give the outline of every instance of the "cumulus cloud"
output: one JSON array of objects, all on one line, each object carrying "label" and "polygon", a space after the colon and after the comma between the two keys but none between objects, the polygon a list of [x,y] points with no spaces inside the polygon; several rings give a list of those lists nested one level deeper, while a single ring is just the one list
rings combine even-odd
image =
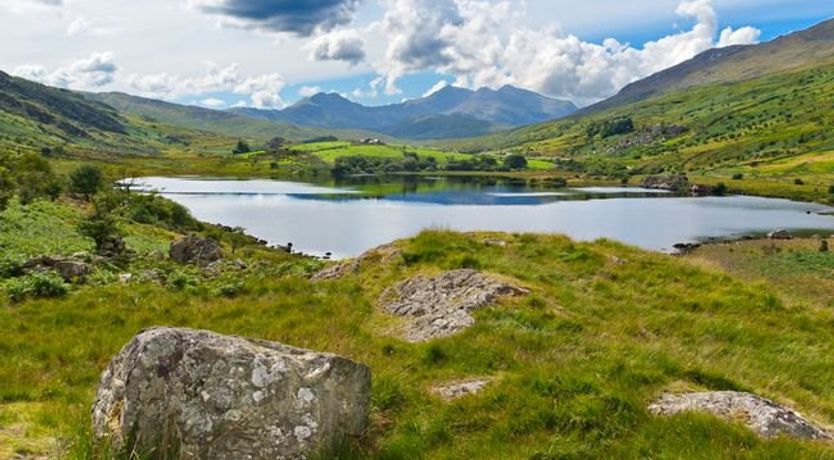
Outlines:
[{"label": "cumulus cloud", "polygon": [[386,78],[388,93],[397,93],[396,81],[407,73],[430,69],[457,77],[456,85],[475,87],[514,84],[581,103],[589,103],[612,95],[627,84],[693,57],[697,54],[713,47],[757,42],[760,34],[754,28],[725,29],[717,42],[718,19],[710,0],[689,0],[681,2],[676,11],[681,16],[694,19],[694,25],[689,29],[644,44],[640,49],[609,38],[600,44],[586,42],[573,35],[561,33],[556,27],[534,29],[529,26],[522,5],[512,0],[493,2],[478,0],[386,0],[388,10],[383,20],[373,26],[390,40],[384,59],[376,62],[376,67]]},{"label": "cumulus cloud", "polygon": [[303,97],[310,97],[322,92],[321,88],[317,86],[303,86],[298,90],[298,94]]},{"label": "cumulus cloud", "polygon": [[365,41],[356,30],[340,30],[328,33],[315,38],[310,45],[310,59],[318,61],[325,61],[329,60],[344,61],[356,66],[365,59]]},{"label": "cumulus cloud", "polygon": [[360,0],[189,0],[190,5],[204,12],[220,16],[226,19],[226,23],[233,26],[277,32],[288,32],[303,36],[311,36],[316,30],[327,31],[351,21]]},{"label": "cumulus cloud", "polygon": [[761,30],[751,27],[744,27],[734,30],[728,27],[722,30],[717,47],[724,47],[736,45],[745,45],[759,42],[761,34]]},{"label": "cumulus cloud", "polygon": [[280,95],[286,83],[283,77],[277,73],[245,77],[240,74],[238,63],[223,67],[209,61],[206,65],[206,73],[202,75],[185,77],[165,73],[148,75],[132,75],[126,78],[125,83],[135,91],[147,97],[170,99],[186,95],[197,95],[209,93],[226,92],[249,96],[252,106],[260,108],[279,108],[285,105]]},{"label": "cumulus cloud", "polygon": [[15,13],[19,13],[34,10],[55,7],[60,7],[64,4],[63,0],[0,0],[0,11],[7,10]]},{"label": "cumulus cloud", "polygon": [[108,85],[114,82],[118,67],[115,62],[115,55],[109,51],[102,53],[93,53],[90,57],[78,60],[65,67],[59,68],[51,72],[47,71],[43,66],[21,66],[13,70],[14,74],[21,77],[57,87],[76,89],[93,89]]}]

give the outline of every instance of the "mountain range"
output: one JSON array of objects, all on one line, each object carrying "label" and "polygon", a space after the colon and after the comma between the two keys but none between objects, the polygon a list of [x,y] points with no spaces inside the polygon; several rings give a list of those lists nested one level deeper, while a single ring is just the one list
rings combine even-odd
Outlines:
[{"label": "mountain range", "polygon": [[451,86],[447,86],[426,97],[390,105],[370,107],[353,102],[336,93],[320,93],[302,100],[292,106],[282,110],[263,110],[248,108],[232,109],[234,113],[262,119],[311,127],[372,130],[403,139],[438,139],[471,137],[509,128],[565,117],[576,111],[577,107],[571,102],[548,98],[534,92],[509,86],[505,86],[497,90],[482,88],[476,91]]},{"label": "mountain range", "polygon": [[[470,151],[516,148],[545,150],[580,148],[586,137],[581,131],[586,124],[616,117],[635,116],[638,123],[685,124],[691,133],[708,132],[718,126],[742,126],[740,121],[751,111],[774,127],[781,115],[785,133],[794,133],[814,125],[817,133],[830,131],[824,121],[831,116],[826,77],[834,66],[834,19],[760,45],[726,47],[707,51],[690,60],[629,85],[614,97],[578,111],[572,103],[551,99],[526,90],[510,87],[474,91],[448,86],[424,98],[386,106],[368,107],[350,101],[337,94],[317,94],[283,110],[238,109],[223,111],[181,105],[119,93],[84,93],[50,87],[0,72],[0,148],[38,151],[44,146],[67,145],[104,155],[127,154],[153,154],[175,147],[225,151],[238,137],[262,143],[276,136],[296,141],[325,136],[353,139],[375,136],[387,141],[398,139],[454,139],[485,135],[471,140],[445,142],[454,148]],[[797,114],[814,110],[816,114],[800,127]],[[789,89],[793,92],[774,102],[773,94]],[[745,103],[740,112],[726,112],[739,103]],[[735,136],[749,136],[751,120],[746,131],[739,131]],[[787,145],[782,141],[767,140],[766,145]],[[700,115],[696,108],[708,105]]]}]

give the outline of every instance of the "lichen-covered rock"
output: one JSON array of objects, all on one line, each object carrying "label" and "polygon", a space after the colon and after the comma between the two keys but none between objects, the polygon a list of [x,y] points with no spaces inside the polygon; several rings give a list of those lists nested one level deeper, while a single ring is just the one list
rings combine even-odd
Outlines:
[{"label": "lichen-covered rock", "polygon": [[432,391],[443,399],[449,401],[476,394],[482,391],[492,380],[490,379],[474,379],[472,380],[460,381],[437,386],[432,389]]},{"label": "lichen-covered rock", "polygon": [[186,236],[172,243],[169,250],[169,255],[173,261],[183,264],[194,264],[202,266],[206,266],[221,259],[223,255],[222,249],[219,243],[211,239],[198,237],[193,236]]},{"label": "lichen-covered rock", "polygon": [[807,439],[831,439],[831,435],[810,423],[795,411],[779,405],[772,401],[749,393],[723,391],[719,392],[689,393],[676,395],[666,394],[659,400],[649,406],[649,411],[657,415],[673,415],[685,412],[695,411],[706,412],[731,421],[741,421],[759,435],[767,438],[783,435]]},{"label": "lichen-covered rock", "polygon": [[178,458],[207,459],[299,459],[314,455],[349,437],[361,435],[365,427],[370,395],[370,372],[367,367],[335,355],[319,353],[270,342],[216,334],[208,331],[168,328],[154,328],[142,332],[131,340],[112,361],[102,376],[93,408],[94,436],[118,449],[124,448],[158,456],[174,453]]},{"label": "lichen-covered rock", "polygon": [[447,272],[432,278],[421,276],[409,279],[385,291],[380,300],[385,310],[392,314],[405,317],[409,320],[405,333],[406,341],[417,342],[451,335],[473,325],[474,321],[471,312],[491,304],[502,296],[522,295],[528,291],[473,270],[464,269]]}]

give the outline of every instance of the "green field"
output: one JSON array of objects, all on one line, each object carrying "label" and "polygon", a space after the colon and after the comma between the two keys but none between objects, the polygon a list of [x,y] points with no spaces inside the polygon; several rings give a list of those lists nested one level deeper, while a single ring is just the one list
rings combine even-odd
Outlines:
[{"label": "green field", "polygon": [[[834,452],[823,444],[782,439],[763,441],[740,426],[698,414],[659,419],[648,414],[645,406],[666,389],[745,389],[790,404],[820,424],[834,422],[834,412],[832,312],[807,303],[782,301],[778,291],[662,255],[648,253],[606,241],[579,244],[553,236],[429,232],[398,244],[401,255],[387,262],[371,264],[357,274],[335,282],[311,283],[303,275],[316,267],[304,260],[251,248],[237,254],[259,268],[230,273],[219,280],[204,279],[195,269],[177,268],[162,260],[140,258],[135,268],[152,266],[168,272],[171,282],[136,281],[128,289],[113,280],[74,289],[66,298],[1,305],[0,320],[7,328],[0,341],[4,355],[0,373],[0,455],[49,453],[66,444],[70,458],[85,458],[89,452],[89,410],[98,377],[112,355],[138,330],[153,325],[187,326],[278,341],[342,354],[370,365],[373,371],[372,424],[364,439],[343,456],[381,459],[442,458],[834,458]],[[477,314],[477,325],[461,334],[423,344],[409,344],[389,334],[393,320],[382,313],[375,302],[385,287],[414,274],[428,274],[466,266],[501,275],[533,291],[529,296],[506,300]],[[496,379],[483,393],[447,404],[428,391],[441,383],[477,375]],[[240,287],[227,296],[213,293],[225,279],[235,279]],[[508,243],[504,249],[490,242],[498,238]]]}]

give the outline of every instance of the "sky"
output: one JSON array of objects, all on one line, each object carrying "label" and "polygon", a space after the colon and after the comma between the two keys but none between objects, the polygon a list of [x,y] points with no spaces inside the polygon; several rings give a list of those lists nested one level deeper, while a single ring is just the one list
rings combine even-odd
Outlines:
[{"label": "sky", "polygon": [[834,1],[825,0],[475,0],[0,0],[0,70],[50,85],[85,91],[115,91],[218,109],[243,106],[277,110],[319,92],[339,92],[350,99],[368,105],[394,103],[430,94],[446,85],[498,88],[508,84],[586,105],[611,96],[627,84],[681,62],[709,48],[762,42],[834,17]]}]

